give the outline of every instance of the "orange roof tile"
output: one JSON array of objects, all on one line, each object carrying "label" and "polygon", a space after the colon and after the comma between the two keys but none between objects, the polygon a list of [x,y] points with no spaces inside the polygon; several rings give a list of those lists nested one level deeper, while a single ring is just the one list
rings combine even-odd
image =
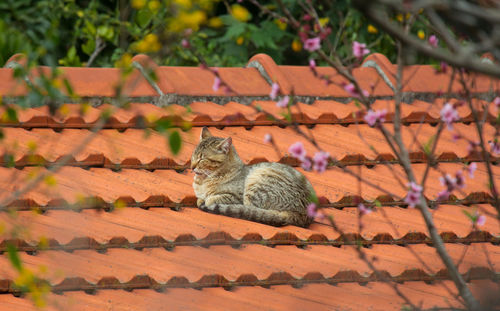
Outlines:
[{"label": "orange roof tile", "polygon": [[[404,302],[387,283],[395,284],[412,302],[424,308],[461,306],[455,297],[456,290],[434,249],[419,211],[408,207],[404,200],[407,186],[398,184],[396,176],[404,175],[397,163],[397,159],[379,132],[365,123],[363,113],[340,85],[345,81],[331,68],[318,68],[319,73],[328,75],[339,85],[319,83],[308,67],[276,65],[268,55],[260,54],[250,59],[246,68],[218,68],[219,74],[235,93],[212,90],[213,74],[201,68],[156,66],[147,56],[139,55],[132,60],[156,72],[159,92],[136,69],[126,82],[126,97],[132,102],[128,108],[120,108],[88,144],[55,174],[56,185],[41,184],[8,204],[16,215],[0,212],[0,221],[8,231],[19,225],[27,228],[25,235],[0,239],[0,252],[6,252],[8,243],[16,245],[25,266],[36,271],[41,264],[49,269],[44,276],[51,285],[48,310],[111,310],[217,310],[226,309],[253,310],[265,307],[275,310],[400,310]],[[307,229],[290,226],[279,228],[229,217],[204,213],[196,208],[192,185],[193,175],[189,168],[191,154],[198,141],[202,126],[209,126],[213,135],[233,138],[234,144],[244,162],[279,161],[296,167],[306,175],[316,190],[325,213],[334,217],[344,236],[334,231],[326,220],[318,220]],[[38,173],[45,172],[86,138],[102,112],[110,108],[109,98],[114,96],[120,70],[111,68],[62,68],[62,76],[69,80],[77,94],[92,104],[84,115],[75,99],[68,98],[64,115],[51,115],[47,106],[26,108],[18,112],[18,122],[0,121],[5,136],[0,147],[0,155],[12,155],[13,164],[5,157],[0,157],[0,200],[5,199]],[[478,164],[475,179],[467,179],[467,187],[432,210],[436,226],[450,255],[474,292],[485,302],[489,292],[497,292],[500,278],[500,227],[487,187],[487,176],[483,156],[476,153],[469,154],[466,140],[454,141],[449,131],[444,131],[435,152],[441,171],[453,173],[472,161]],[[407,145],[415,175],[421,179],[428,158],[415,142],[426,143],[436,132],[444,99],[435,94],[448,88],[450,73],[438,75],[431,66],[419,65],[406,68],[404,74],[408,77],[402,106],[403,138]],[[300,103],[291,110],[300,128],[312,134],[320,147],[335,157],[334,168],[322,174],[304,171],[288,153],[290,144],[301,139],[269,97],[271,81],[279,84],[283,94],[295,94]],[[388,109],[387,124],[393,123],[393,92],[373,66],[377,63],[393,84],[395,68],[382,54],[372,54],[353,73],[363,88],[369,90],[374,109]],[[0,310],[35,310],[32,305],[13,284],[16,273],[5,256],[0,258]],[[493,98],[490,90],[498,90],[498,81],[470,74],[475,107],[486,110],[485,137],[492,136],[496,130],[494,108],[487,105]],[[183,147],[177,156],[170,152],[165,137],[153,129],[151,120],[167,118],[177,124],[190,123],[193,129],[181,133]],[[2,68],[0,72],[0,94],[10,104],[27,91],[24,85],[12,79],[12,69]],[[478,140],[471,110],[464,105],[458,108],[460,119],[453,127],[469,140]],[[433,199],[442,188],[438,180],[441,172],[430,170],[424,194],[435,205]],[[486,216],[486,223],[476,232],[463,210],[473,213],[476,209]],[[376,275],[356,254],[357,242],[383,275]],[[364,216],[361,231],[356,205],[362,201],[373,207],[373,213]],[[362,185],[339,167],[348,167],[376,186]],[[266,133],[272,134],[280,154],[262,140]],[[500,176],[499,157],[491,153],[494,176]],[[309,153],[316,151],[310,143],[304,143]],[[36,79],[37,71],[33,69],[28,78]],[[458,93],[459,85],[454,82],[451,89]],[[273,120],[256,106],[273,115]],[[143,128],[149,128],[150,135],[146,137]]]}]

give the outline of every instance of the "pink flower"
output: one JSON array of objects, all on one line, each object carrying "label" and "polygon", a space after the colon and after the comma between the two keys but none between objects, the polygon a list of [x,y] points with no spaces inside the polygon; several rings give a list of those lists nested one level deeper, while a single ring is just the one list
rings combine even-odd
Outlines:
[{"label": "pink flower", "polygon": [[[356,98],[361,98],[360,94],[358,93],[354,84],[350,83],[351,84],[347,84],[344,86],[344,90],[349,94],[349,96]],[[364,90],[362,90],[364,96],[366,97],[370,96],[369,95],[368,91]]]},{"label": "pink flower", "polygon": [[311,161],[309,157],[303,157],[305,158],[301,159],[301,166],[304,170],[309,171],[311,170],[312,165]]},{"label": "pink flower", "polygon": [[444,176],[439,177],[440,182],[442,186],[445,186],[447,191],[451,193],[453,191],[454,191],[457,185],[456,183],[456,179],[452,177],[448,174],[447,174]]},{"label": "pink flower", "polygon": [[475,172],[477,168],[477,164],[476,162],[472,162],[468,167],[467,169],[469,177],[472,178],[474,178],[474,172]]},{"label": "pink flower", "polygon": [[494,104],[497,109],[500,109],[500,97],[496,97],[493,101]]},{"label": "pink flower", "polygon": [[463,175],[462,170],[458,170],[456,173],[455,178],[455,185],[458,187],[456,188],[463,189],[465,186],[465,179]]},{"label": "pink flower", "polygon": [[479,142],[469,141],[469,143],[467,147],[468,153],[470,153],[474,151],[479,145]]},{"label": "pink flower", "polygon": [[303,160],[306,158],[306,151],[302,143],[303,142],[296,142],[289,147],[289,153],[294,157],[302,161]]},{"label": "pink flower", "polygon": [[370,109],[366,114],[364,117],[364,119],[368,125],[372,127],[378,122],[382,123],[383,122],[385,121],[385,118],[387,114],[387,109],[380,110],[374,111]]},{"label": "pink flower", "polygon": [[371,209],[366,207],[363,203],[359,203],[358,206],[358,210],[361,216],[362,215],[366,215],[371,213],[372,211]]},{"label": "pink flower", "polygon": [[321,173],[325,171],[328,165],[328,160],[330,156],[328,152],[321,151],[316,153],[315,154],[313,158],[314,166],[313,164],[313,169]]},{"label": "pink flower", "polygon": [[483,215],[479,215],[476,211],[476,219],[475,224],[478,226],[482,226],[484,225],[486,221],[486,217]]},{"label": "pink flower", "polygon": [[312,38],[305,40],[304,45],[304,49],[310,52],[312,52],[320,49],[321,47],[320,42],[321,44],[321,39],[318,37],[314,38]]},{"label": "pink flower", "polygon": [[289,96],[284,96],[283,98],[276,103],[276,106],[280,108],[286,108],[288,106],[289,102]]},{"label": "pink flower", "polygon": [[279,85],[275,82],[273,82],[271,89],[270,95],[269,95],[272,100],[274,100],[277,96],[280,89]]},{"label": "pink flower", "polygon": [[460,120],[460,118],[457,111],[451,103],[446,103],[440,112],[442,121],[444,121],[447,125],[449,130],[452,130],[452,122]]},{"label": "pink flower", "polygon": [[312,218],[316,217],[317,213],[317,207],[315,203],[310,203],[307,207],[307,212],[308,216],[312,217]]},{"label": "pink flower", "polygon": [[185,48],[190,48],[190,44],[188,40],[186,39],[182,39],[181,42],[181,46]]},{"label": "pink flower", "polygon": [[490,141],[488,142],[490,146],[491,150],[494,154],[499,154],[500,152],[500,145],[496,139],[494,141]]},{"label": "pink flower", "polygon": [[433,47],[436,48],[438,45],[439,40],[435,35],[431,35],[428,40],[429,44]]},{"label": "pink flower", "polygon": [[450,192],[446,189],[438,193],[438,195],[437,200],[440,201],[447,200],[449,198]]},{"label": "pink flower", "polygon": [[272,138],[271,134],[267,133],[264,135],[264,142],[266,143],[270,143],[272,142]]},{"label": "pink flower", "polygon": [[309,66],[312,71],[315,71],[316,67],[316,63],[314,59],[310,59],[309,62]]},{"label": "pink flower", "polygon": [[216,76],[214,80],[213,87],[212,87],[214,91],[218,91],[221,85],[221,80],[220,78]]},{"label": "pink flower", "polygon": [[418,203],[419,205],[421,193],[423,188],[419,185],[414,182],[410,182],[408,185],[409,189],[404,201],[408,204],[410,208],[414,208]]},{"label": "pink flower", "polygon": [[370,51],[370,50],[366,48],[366,44],[357,42],[358,41],[353,41],[352,46],[352,50],[353,54],[357,59],[361,61],[364,55],[368,54]]}]

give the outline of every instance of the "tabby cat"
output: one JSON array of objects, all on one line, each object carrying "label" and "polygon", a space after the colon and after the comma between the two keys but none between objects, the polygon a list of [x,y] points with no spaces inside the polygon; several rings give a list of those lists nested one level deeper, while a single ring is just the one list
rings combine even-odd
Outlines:
[{"label": "tabby cat", "polygon": [[231,136],[226,139],[212,136],[207,128],[203,128],[199,143],[193,153],[191,160],[191,166],[195,174],[193,186],[197,199],[197,204],[200,209],[209,212],[258,222],[276,226],[292,225],[307,227],[312,223],[313,219],[307,215],[307,206],[311,200],[313,188],[305,176],[290,166],[278,163],[262,163],[251,165],[245,165],[239,157],[232,143]]}]

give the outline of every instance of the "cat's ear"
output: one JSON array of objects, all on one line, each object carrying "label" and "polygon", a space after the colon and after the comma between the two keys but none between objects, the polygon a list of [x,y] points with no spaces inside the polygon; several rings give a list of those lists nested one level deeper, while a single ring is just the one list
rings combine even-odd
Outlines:
[{"label": "cat's ear", "polygon": [[231,147],[232,143],[232,138],[230,137],[228,137],[219,144],[219,149],[223,151],[226,155],[228,153]]},{"label": "cat's ear", "polygon": [[200,140],[204,139],[208,137],[211,137],[212,135],[209,131],[207,127],[203,127],[201,132],[200,139]]}]

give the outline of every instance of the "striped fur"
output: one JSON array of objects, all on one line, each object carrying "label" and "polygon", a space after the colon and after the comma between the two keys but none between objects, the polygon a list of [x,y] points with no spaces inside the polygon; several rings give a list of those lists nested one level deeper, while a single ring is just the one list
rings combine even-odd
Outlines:
[{"label": "striped fur", "polygon": [[231,138],[225,138],[213,137],[205,127],[198,145],[192,155],[191,166],[195,173],[193,187],[198,200],[198,207],[207,212],[259,222],[275,226],[294,225],[305,227],[309,226],[313,220],[307,214],[307,209],[313,190],[311,185],[304,175],[291,167],[280,163],[261,163],[248,166],[241,161],[232,144]]}]

